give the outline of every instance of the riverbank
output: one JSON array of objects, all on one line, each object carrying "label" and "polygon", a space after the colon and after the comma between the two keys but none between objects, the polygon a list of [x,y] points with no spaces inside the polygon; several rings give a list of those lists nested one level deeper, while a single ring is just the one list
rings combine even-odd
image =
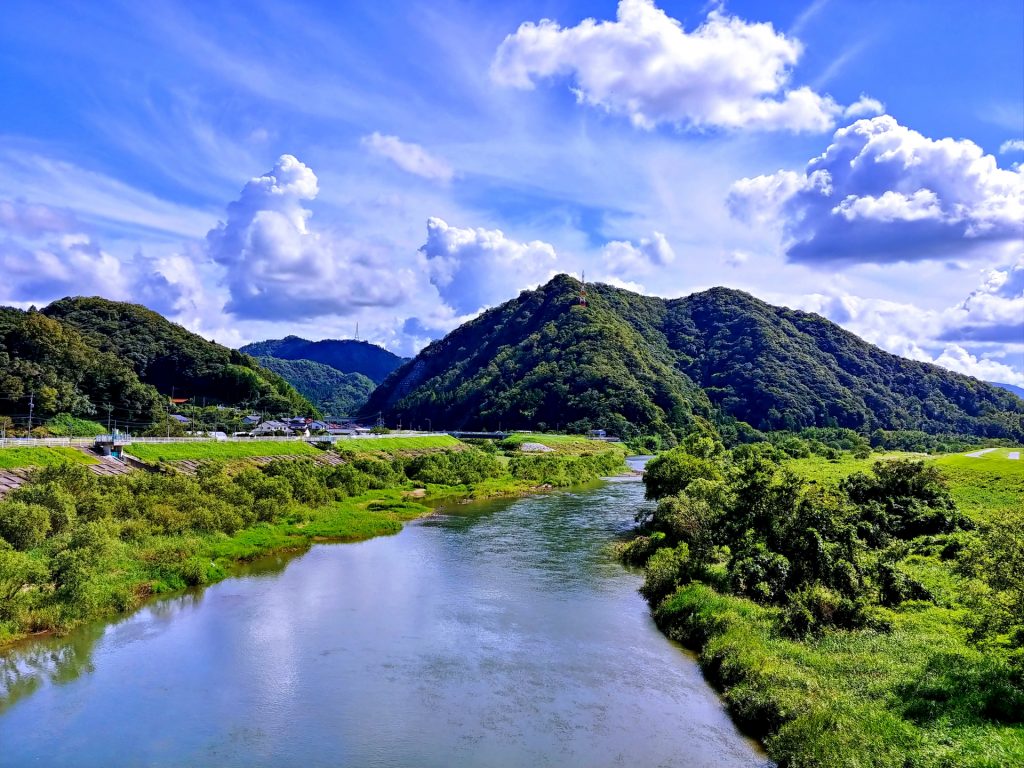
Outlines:
[{"label": "riverbank", "polygon": [[[675,456],[676,471],[654,470],[660,482],[679,481],[664,496],[645,536],[626,549],[626,556],[647,561],[644,591],[661,631],[697,652],[706,677],[717,687],[739,726],[762,741],[779,765],[861,768],[1024,765],[1024,661],[1020,635],[1024,525],[1024,471],[998,452],[979,458],[954,455],[925,457],[885,455],[880,476],[871,458],[771,460],[748,453],[745,457]],[[742,507],[729,508],[729,494],[743,498]]]},{"label": "riverbank", "polygon": [[0,649],[31,635],[65,632],[84,622],[134,611],[150,597],[217,582],[231,575],[234,564],[277,552],[302,551],[319,541],[350,542],[399,532],[406,521],[429,514],[437,503],[452,499],[501,497],[574,484],[625,469],[623,448],[615,447],[592,453],[551,456],[503,456],[497,448],[486,451],[460,444],[416,456],[345,454],[341,463],[328,464],[301,457],[277,460],[264,465],[206,462],[193,477],[163,466],[160,471],[99,480],[78,465],[60,464],[38,470],[31,482],[0,503]]}]

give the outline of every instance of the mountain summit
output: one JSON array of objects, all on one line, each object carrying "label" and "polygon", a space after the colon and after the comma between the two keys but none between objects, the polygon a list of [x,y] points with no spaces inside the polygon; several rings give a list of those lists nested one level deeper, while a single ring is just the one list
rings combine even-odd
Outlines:
[{"label": "mountain summit", "polygon": [[772,306],[742,291],[718,288],[667,301],[600,284],[587,285],[587,307],[579,303],[580,282],[565,274],[490,310],[425,348],[418,356],[402,365],[373,393],[363,412],[417,427],[429,419],[434,427],[473,429],[606,429],[623,436],[647,432],[665,433],[684,431],[695,416],[709,417],[721,423],[740,421],[760,429],[836,426],[868,431],[880,428],[1024,438],[1024,406],[1017,398],[984,382],[929,364],[908,360],[883,351],[818,315]]}]

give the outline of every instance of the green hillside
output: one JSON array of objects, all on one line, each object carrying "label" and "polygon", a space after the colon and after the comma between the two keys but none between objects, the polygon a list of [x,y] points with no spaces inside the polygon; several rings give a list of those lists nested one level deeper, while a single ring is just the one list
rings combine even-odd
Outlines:
[{"label": "green hillside", "polygon": [[379,385],[391,373],[405,360],[383,348],[365,341],[328,339],[319,341],[311,341],[294,336],[289,336],[283,339],[255,342],[241,347],[241,352],[258,357],[271,357],[288,360],[309,360],[329,366],[343,373],[360,373]]},{"label": "green hillside", "polygon": [[130,365],[143,383],[151,385],[161,393],[215,404],[242,405],[270,412],[313,413],[313,406],[280,376],[262,368],[248,355],[207,340],[166,319],[159,314],[140,305],[111,301],[97,297],[87,298],[79,297],[58,300],[45,308],[42,314],[74,329],[94,348],[116,356]]},{"label": "green hillside", "polygon": [[696,414],[725,423],[744,422],[760,430],[843,426],[861,431],[908,429],[1018,439],[1024,437],[1024,405],[1009,393],[967,376],[889,354],[820,316],[772,306],[740,291],[718,288],[671,301],[649,297],[601,284],[588,286],[588,307],[578,305],[579,281],[561,274],[542,287],[488,311],[431,345],[396,371],[370,398],[365,413],[383,412],[389,422],[420,423],[429,417],[436,427],[474,429],[607,429],[624,437],[647,432],[680,434]]},{"label": "green hillside", "polygon": [[330,366],[309,360],[288,360],[271,357],[256,357],[261,366],[279,375],[310,401],[327,417],[337,417],[355,415],[365,403],[376,385],[366,376],[360,373],[344,373]]}]

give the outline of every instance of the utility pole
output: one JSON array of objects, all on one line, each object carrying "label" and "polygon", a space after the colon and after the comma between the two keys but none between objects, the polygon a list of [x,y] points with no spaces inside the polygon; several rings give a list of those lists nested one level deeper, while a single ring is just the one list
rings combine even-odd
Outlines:
[{"label": "utility pole", "polygon": [[29,413],[28,426],[28,436],[31,437],[33,416],[34,406],[34,391],[30,393]]}]

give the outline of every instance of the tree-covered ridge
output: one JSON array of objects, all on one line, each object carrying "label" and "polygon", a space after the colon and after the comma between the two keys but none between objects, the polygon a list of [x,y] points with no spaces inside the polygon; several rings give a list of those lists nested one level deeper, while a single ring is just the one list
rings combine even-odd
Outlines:
[{"label": "tree-covered ridge", "polygon": [[117,408],[118,418],[151,422],[162,409],[163,400],[155,388],[142,382],[129,363],[117,354],[99,349],[73,327],[35,311],[26,311],[0,306],[0,415],[27,417],[31,401],[36,424],[58,413],[69,413],[78,416],[105,416],[108,403]]},{"label": "tree-covered ridge", "polygon": [[78,332],[88,345],[103,353],[116,356],[130,365],[142,382],[153,386],[161,393],[203,402],[242,405],[273,412],[313,413],[314,407],[279,375],[261,368],[251,356],[207,340],[166,319],[159,314],[140,305],[112,301],[96,297],[60,299],[45,308],[43,314]]},{"label": "tree-covered ridge", "polygon": [[588,307],[578,304],[579,281],[561,274],[543,286],[487,312],[429,346],[393,374],[372,396],[365,413],[383,412],[389,421],[416,425],[427,419],[445,428],[608,429],[625,437],[641,433],[682,435],[693,415],[711,415],[721,425],[743,422],[760,430],[846,427],[866,433],[879,429],[1024,438],[1024,406],[1017,398],[984,382],[929,364],[907,360],[881,350],[820,316],[772,306],[740,291],[719,288],[668,301],[600,284],[588,285]]},{"label": "tree-covered ridge", "polygon": [[[578,282],[562,274],[537,291],[524,291],[518,298],[489,311],[424,349],[416,358],[400,367],[370,398],[365,413],[385,412],[390,420],[419,425],[429,417],[437,427],[477,429],[563,429],[576,432],[601,426],[627,436],[640,429],[667,432],[687,426],[694,415],[710,415],[710,402],[689,379],[674,369],[674,355],[666,344],[645,339],[641,322],[660,306],[657,300],[622,292],[580,307],[578,300]],[[635,316],[638,328],[628,321]]]},{"label": "tree-covered ridge", "polygon": [[255,342],[241,347],[241,351],[256,357],[271,357],[288,360],[309,360],[329,366],[343,373],[360,373],[379,385],[393,371],[403,363],[404,359],[377,345],[364,341],[327,339],[319,341],[311,341],[294,336],[288,336],[283,339]]},{"label": "tree-covered ridge", "polygon": [[355,415],[364,404],[376,386],[371,379],[360,373],[344,373],[324,364],[308,360],[286,360],[268,356],[256,358],[261,366],[279,375],[316,406],[324,416],[333,417]]}]

